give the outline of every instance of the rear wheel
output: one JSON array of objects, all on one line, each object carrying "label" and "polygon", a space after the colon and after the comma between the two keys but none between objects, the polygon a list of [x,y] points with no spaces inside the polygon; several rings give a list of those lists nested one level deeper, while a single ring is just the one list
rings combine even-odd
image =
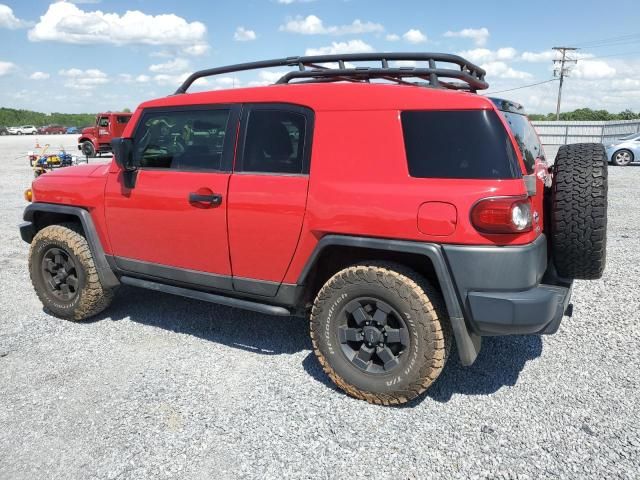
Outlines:
[{"label": "rear wheel", "polygon": [[92,142],[90,141],[83,141],[81,145],[81,150],[84,156],[91,157],[95,156],[96,151],[94,146]]},{"label": "rear wheel", "polygon": [[450,347],[451,340],[439,292],[417,273],[400,265],[371,262],[342,270],[329,279],[320,291],[314,303],[311,316],[311,334],[314,351],[325,372],[333,382],[351,396],[377,404],[401,404],[416,398],[432,384],[443,369]]},{"label": "rear wheel", "polygon": [[613,163],[618,166],[627,166],[633,161],[634,157],[631,151],[624,149],[622,149],[615,152],[612,157]]},{"label": "rear wheel", "polygon": [[553,168],[554,172],[551,201],[551,249],[556,270],[560,276],[575,279],[599,279],[602,275],[606,261],[607,199],[607,160],[604,148],[601,144],[574,144],[562,146],[559,150]]}]

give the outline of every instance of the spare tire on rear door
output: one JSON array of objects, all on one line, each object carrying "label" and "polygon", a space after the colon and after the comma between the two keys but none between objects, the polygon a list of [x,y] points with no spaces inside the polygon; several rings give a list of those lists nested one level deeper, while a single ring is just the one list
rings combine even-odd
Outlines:
[{"label": "spare tire on rear door", "polygon": [[604,147],[600,144],[584,143],[560,146],[553,168],[553,183],[551,195],[551,253],[558,274],[563,277],[577,279],[597,279],[601,277],[605,266],[606,253],[607,203],[607,160]]}]

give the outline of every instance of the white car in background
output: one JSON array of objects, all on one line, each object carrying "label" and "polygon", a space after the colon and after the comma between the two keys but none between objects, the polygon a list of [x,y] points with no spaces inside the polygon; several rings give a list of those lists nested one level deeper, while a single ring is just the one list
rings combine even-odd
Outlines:
[{"label": "white car in background", "polygon": [[31,125],[24,125],[26,126],[14,127],[8,127],[7,129],[10,134],[24,135],[28,135],[29,134],[34,135],[37,133],[37,129],[35,126]]}]

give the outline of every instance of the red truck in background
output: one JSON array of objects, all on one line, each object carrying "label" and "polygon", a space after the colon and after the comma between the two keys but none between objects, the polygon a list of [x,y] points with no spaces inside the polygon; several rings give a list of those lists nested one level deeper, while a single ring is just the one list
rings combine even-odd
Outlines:
[{"label": "red truck in background", "polygon": [[122,133],[132,114],[129,112],[109,112],[96,115],[95,126],[84,128],[78,140],[78,148],[86,157],[92,157],[103,152],[111,152],[111,139],[122,136]]}]

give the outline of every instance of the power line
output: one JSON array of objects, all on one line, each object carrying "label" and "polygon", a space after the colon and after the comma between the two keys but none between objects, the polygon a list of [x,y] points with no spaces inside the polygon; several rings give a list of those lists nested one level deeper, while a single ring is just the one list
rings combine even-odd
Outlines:
[{"label": "power line", "polygon": [[633,33],[635,34],[630,34],[602,39],[575,43],[573,44],[580,48],[591,48],[595,45],[600,45],[608,43],[623,41],[631,40],[635,39],[640,40],[640,33]]},{"label": "power line", "polygon": [[631,52],[627,52],[611,54],[592,57],[586,57],[582,59],[584,60],[590,60],[620,56],[632,55],[636,55],[640,54],[640,51],[633,51]]},{"label": "power line", "polygon": [[558,78],[554,78],[548,80],[522,86],[493,92],[489,92],[482,94],[485,95],[490,95],[518,90],[535,86],[552,82],[558,81]]}]

